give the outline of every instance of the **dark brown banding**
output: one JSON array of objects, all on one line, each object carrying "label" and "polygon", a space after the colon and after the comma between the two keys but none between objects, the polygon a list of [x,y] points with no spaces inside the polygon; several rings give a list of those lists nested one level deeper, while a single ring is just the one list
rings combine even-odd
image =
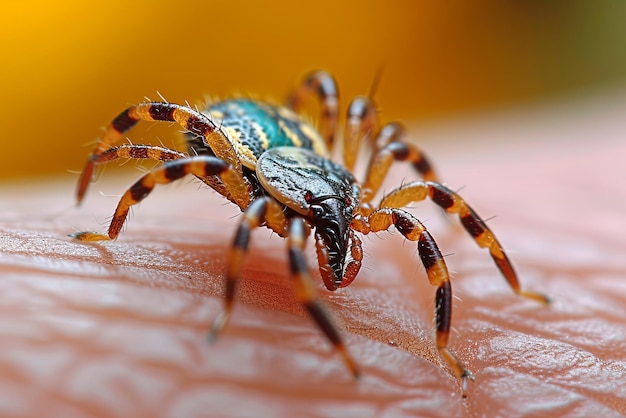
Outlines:
[{"label": "dark brown banding", "polygon": [[515,272],[508,258],[504,252],[502,252],[502,258],[491,255],[498,268],[514,290],[517,292],[519,291],[519,283]]},{"label": "dark brown banding", "polygon": [[[244,219],[241,222],[237,231],[233,244],[234,247],[244,251],[247,250],[251,229],[260,224],[265,218],[267,210],[268,204],[267,198],[260,198],[252,203],[246,210]],[[214,157],[215,162],[222,162],[222,161]],[[210,160],[207,164],[207,167],[210,167]]]},{"label": "dark brown banding", "polygon": [[176,161],[175,162],[166,164],[163,168],[164,170],[164,175],[168,180],[173,181],[181,178],[187,174],[188,172],[187,164],[183,162],[183,163]]},{"label": "dark brown banding", "polygon": [[398,230],[401,233],[405,236],[412,233],[416,226],[415,221],[404,214],[398,211],[394,211],[392,215],[393,217],[393,222],[395,226]]},{"label": "dark brown banding", "polygon": [[407,145],[401,142],[391,142],[384,148],[391,152],[396,160],[401,161],[405,161],[409,156],[409,149]]},{"label": "dark brown banding", "polygon": [[296,248],[290,248],[289,251],[290,270],[293,275],[297,275],[307,271],[306,263],[304,259],[300,250]]},{"label": "dark brown banding", "polygon": [[146,146],[137,145],[132,148],[130,148],[130,153],[129,153],[132,158],[143,159],[147,159],[149,158],[148,154],[149,148],[150,147]]},{"label": "dark brown banding", "polygon": [[248,223],[244,221],[240,225],[239,229],[238,229],[233,242],[233,247],[240,249],[244,251],[247,249],[249,241],[250,235],[250,227]]},{"label": "dark brown banding", "polygon": [[179,159],[185,155],[176,151],[149,145],[144,145],[126,144],[117,147],[111,148],[99,154],[92,154],[89,159],[96,164],[100,164],[116,160],[122,158],[151,159],[161,161],[169,161]]},{"label": "dark brown banding", "polygon": [[462,224],[468,233],[474,238],[479,237],[486,229],[483,222],[474,211],[470,209],[470,211],[467,215],[460,218]]},{"label": "dark brown banding", "polygon": [[132,198],[136,203],[142,200],[152,191],[152,187],[148,187],[143,184],[143,178],[131,186],[129,190]]},{"label": "dark brown banding", "polygon": [[151,117],[155,120],[162,121],[175,121],[173,116],[175,111],[178,106],[173,104],[167,103],[153,103],[149,109],[149,113]]},{"label": "dark brown banding", "polygon": [[130,108],[120,113],[111,123],[112,128],[119,133],[123,133],[127,131],[135,125],[138,121],[138,119],[131,118],[129,115]]},{"label": "dark brown banding", "polygon": [[423,264],[427,271],[433,266],[440,260],[443,258],[434,240],[428,231],[424,231],[420,236],[418,242],[418,252],[421,260]]},{"label": "dark brown banding", "polygon": [[451,322],[452,300],[452,296],[451,285],[449,281],[445,281],[438,288],[436,292],[435,302],[436,310],[436,328],[438,333],[449,333]]},{"label": "dark brown banding", "polygon": [[427,174],[433,172],[432,168],[430,164],[426,159],[422,157],[419,161],[413,162],[414,167],[419,173],[423,174]]},{"label": "dark brown banding", "polygon": [[343,347],[343,343],[340,334],[320,304],[314,301],[303,302],[305,308],[324,333],[332,343],[334,347]]},{"label": "dark brown banding", "polygon": [[[208,157],[212,158],[205,163],[205,174],[208,176],[213,175],[217,175],[223,173],[229,166],[229,164],[222,160],[218,158],[214,157]],[[263,218],[265,215],[265,208],[263,212]],[[266,205],[263,206],[266,207]]]},{"label": "dark brown banding", "polygon": [[435,183],[428,183],[431,187],[432,193],[432,199],[436,204],[445,209],[452,207],[454,204],[454,200],[452,196],[452,192],[443,186],[439,184]]},{"label": "dark brown banding", "polygon": [[205,121],[195,116],[190,116],[187,121],[185,128],[191,133],[205,138],[207,134],[214,131],[214,127],[209,124]]}]

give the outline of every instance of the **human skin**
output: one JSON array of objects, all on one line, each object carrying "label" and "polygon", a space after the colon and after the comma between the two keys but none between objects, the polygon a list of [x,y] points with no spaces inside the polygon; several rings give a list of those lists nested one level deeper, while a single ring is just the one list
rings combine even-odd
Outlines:
[{"label": "human skin", "polygon": [[[329,293],[318,279],[319,295],[340,326],[346,345],[362,369],[362,378],[354,380],[332,348],[299,305],[292,292],[285,241],[264,228],[254,232],[232,318],[216,344],[206,342],[208,327],[221,308],[226,257],[238,219],[237,209],[206,188],[189,181],[159,188],[135,210],[125,231],[114,243],[80,243],[66,236],[77,230],[103,231],[121,193],[140,175],[136,170],[121,176],[108,166],[80,208],[72,205],[73,179],[4,185],[2,192],[0,256],[0,416],[212,416],[331,416],[364,417],[430,416],[616,416],[626,415],[626,303],[625,266],[623,162],[626,146],[619,136],[626,126],[617,115],[624,102],[610,102],[600,111],[571,110],[546,116],[542,112],[462,123],[453,128],[424,130],[417,136],[431,134],[438,141],[421,146],[431,157],[446,185],[458,191],[485,219],[501,241],[519,273],[523,288],[547,294],[554,302],[547,307],[514,295],[484,250],[479,249],[452,217],[449,222],[427,201],[411,209],[434,235],[453,274],[454,306],[450,346],[476,376],[464,400],[457,381],[441,362],[434,344],[432,318],[435,289],[429,285],[414,245],[395,233],[364,237],[364,268],[350,287]],[[414,177],[406,166],[392,172],[386,190]],[[313,245],[309,241],[307,258],[314,278],[318,280]]]}]

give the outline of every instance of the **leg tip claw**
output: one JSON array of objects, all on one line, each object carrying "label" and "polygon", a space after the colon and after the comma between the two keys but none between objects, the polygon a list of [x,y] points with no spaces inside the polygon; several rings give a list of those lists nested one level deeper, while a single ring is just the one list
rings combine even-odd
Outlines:
[{"label": "leg tip claw", "polygon": [[362,375],[360,368],[352,361],[352,363],[348,365],[349,369],[354,379],[355,380],[359,381]]},{"label": "leg tip claw", "polygon": [[464,369],[462,374],[461,377],[461,383],[462,397],[465,398],[468,396],[468,380],[475,381],[475,377],[472,373],[472,372],[466,369]]},{"label": "leg tip claw", "polygon": [[218,336],[218,334],[213,332],[214,331],[210,331],[207,335],[206,337],[206,341],[210,344],[214,344],[217,340]]},{"label": "leg tip claw", "polygon": [[91,232],[77,232],[72,234],[69,234],[69,236],[80,241],[92,242],[103,241],[112,240],[108,235],[99,233]]},{"label": "leg tip claw", "polygon": [[215,343],[218,338],[220,333],[229,319],[230,313],[226,311],[222,311],[214,321],[210,331],[207,336],[207,342],[211,344]]},{"label": "leg tip claw", "polygon": [[529,291],[520,291],[519,294],[524,297],[537,301],[543,304],[548,305],[552,303],[551,299],[547,296],[543,294]]}]

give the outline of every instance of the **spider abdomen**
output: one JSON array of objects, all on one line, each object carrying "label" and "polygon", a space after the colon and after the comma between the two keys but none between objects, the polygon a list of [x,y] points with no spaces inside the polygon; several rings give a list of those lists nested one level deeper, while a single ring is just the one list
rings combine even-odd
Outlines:
[{"label": "spider abdomen", "polygon": [[[324,141],[316,130],[299,116],[288,108],[250,99],[231,99],[212,103],[202,112],[211,118],[228,136],[236,151],[243,165],[251,170],[255,169],[258,158],[266,151],[271,148],[282,147],[293,147],[309,149],[320,155],[328,155]],[[205,154],[209,150],[206,144],[190,139],[187,145],[194,154]]]}]

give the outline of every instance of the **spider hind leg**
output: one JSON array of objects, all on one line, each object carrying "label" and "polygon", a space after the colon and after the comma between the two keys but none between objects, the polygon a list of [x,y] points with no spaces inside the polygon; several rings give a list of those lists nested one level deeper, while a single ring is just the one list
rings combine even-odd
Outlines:
[{"label": "spider hind leg", "polygon": [[198,177],[203,178],[214,176],[218,176],[227,187],[240,187],[237,176],[233,175],[234,169],[227,163],[219,158],[208,156],[200,156],[173,160],[144,175],[124,193],[119,202],[109,226],[107,234],[88,232],[80,232],[70,235],[75,238],[82,241],[101,241],[115,239],[119,234],[126,220],[130,207],[137,204],[148,196],[157,184],[167,184],[179,179],[188,174],[192,174]]},{"label": "spider hind leg", "polygon": [[121,141],[123,134],[136,125],[139,120],[154,121],[175,122],[194,136],[200,137],[212,150],[216,156],[232,166],[234,170],[232,176],[237,177],[238,187],[229,187],[232,198],[242,209],[249,204],[248,181],[243,177],[241,163],[233,146],[223,131],[207,116],[196,110],[189,107],[171,103],[145,102],[130,107],[119,114],[110,124],[94,150],[80,176],[76,193],[79,204],[84,197],[94,172],[99,156]]}]

